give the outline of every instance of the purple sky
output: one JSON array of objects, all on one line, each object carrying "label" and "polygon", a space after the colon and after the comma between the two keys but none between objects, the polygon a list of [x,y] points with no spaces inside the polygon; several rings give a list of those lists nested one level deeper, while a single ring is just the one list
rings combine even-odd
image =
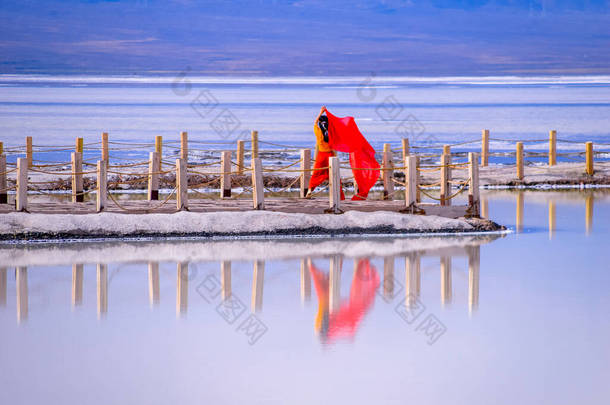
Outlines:
[{"label": "purple sky", "polygon": [[421,1],[388,0],[384,1],[341,0],[335,1],[304,0],[300,1],[139,1],[23,1],[4,0],[0,5],[0,73],[67,73],[140,74],[182,71],[188,67],[196,74],[289,75],[360,75],[372,72],[381,75],[451,75],[610,74],[610,1],[445,1],[441,0]]}]

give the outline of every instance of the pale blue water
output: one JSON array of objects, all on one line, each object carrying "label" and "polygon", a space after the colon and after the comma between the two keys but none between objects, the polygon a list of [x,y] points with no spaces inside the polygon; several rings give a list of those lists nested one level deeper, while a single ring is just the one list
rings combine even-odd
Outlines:
[{"label": "pale blue water", "polygon": [[[532,403],[541,404],[607,404],[610,373],[609,267],[610,203],[608,192],[525,192],[520,231],[495,239],[458,238],[221,242],[75,244],[0,247],[1,269],[6,278],[0,278],[0,403],[15,404],[115,403],[314,404],[398,404],[413,403],[496,404]],[[313,283],[301,270],[301,260],[310,257],[321,271],[328,274],[333,254],[340,266],[340,309],[351,309],[357,323],[335,339],[325,338],[325,330],[316,328],[319,298]],[[514,229],[517,224],[517,193],[504,191],[482,192],[491,218]],[[404,313],[407,284],[406,262],[420,257],[419,311]],[[239,304],[228,318],[220,306],[221,261],[231,261],[231,289]],[[376,274],[381,280],[370,305],[351,305],[349,298],[366,297],[367,283]],[[373,269],[366,277],[354,271],[357,261],[367,257]],[[239,328],[253,314],[261,329]],[[329,331],[339,331],[338,318],[329,319]],[[451,261],[451,270],[441,270],[441,256]],[[84,263],[81,282],[73,264]],[[549,205],[555,209],[554,221],[549,222]],[[95,270],[99,263],[107,264],[107,272]],[[83,298],[77,299],[74,292],[80,284]],[[158,263],[158,278],[148,265]],[[435,330],[423,321],[438,320]]]},{"label": "pale blue water", "polygon": [[[476,79],[472,78],[421,79],[399,78],[275,78],[260,79],[186,77],[187,85],[178,78],[13,76],[0,76],[0,139],[8,147],[24,144],[25,136],[34,136],[34,145],[65,145],[71,148],[76,137],[84,137],[86,143],[99,142],[101,132],[109,132],[111,141],[123,141],[153,143],[155,135],[163,135],[166,141],[178,141],[180,131],[188,131],[194,159],[207,157],[200,149],[232,149],[236,139],[249,139],[249,130],[259,130],[261,141],[304,147],[313,145],[312,123],[322,105],[326,105],[336,116],[353,115],[364,134],[377,150],[385,141],[399,147],[402,137],[408,137],[414,146],[480,140],[481,129],[491,129],[491,151],[514,151],[514,144],[501,140],[545,140],[541,143],[526,143],[526,151],[546,151],[549,129],[558,130],[558,139],[576,142],[594,141],[598,150],[610,150],[610,81],[609,77],[505,78]],[[152,147],[144,145],[143,149],[112,152],[118,158],[143,158]],[[36,155],[40,161],[67,160],[67,151]],[[585,151],[582,144],[559,143],[559,152]],[[227,127],[220,126],[216,118],[222,113],[231,117]],[[478,144],[455,147],[454,151],[479,150]],[[84,158],[96,159],[100,152],[89,151]],[[496,157],[491,162],[506,163],[514,159]],[[218,142],[214,145],[198,145],[197,141]],[[171,143],[165,151],[171,154]],[[260,148],[275,148],[264,144]]]}]

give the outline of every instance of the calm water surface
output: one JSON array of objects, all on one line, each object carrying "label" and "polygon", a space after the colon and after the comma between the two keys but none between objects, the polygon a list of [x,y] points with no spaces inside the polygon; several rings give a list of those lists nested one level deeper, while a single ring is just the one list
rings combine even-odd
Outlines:
[{"label": "calm water surface", "polygon": [[609,267],[610,195],[607,191],[539,192],[496,191],[483,193],[484,209],[491,218],[516,230],[511,235],[490,237],[444,237],[354,240],[167,242],[59,244],[0,248],[0,359],[0,402],[5,404],[126,403],[310,404],[346,403],[403,404],[412,403],[507,404],[511,403],[607,404],[610,372]]}]

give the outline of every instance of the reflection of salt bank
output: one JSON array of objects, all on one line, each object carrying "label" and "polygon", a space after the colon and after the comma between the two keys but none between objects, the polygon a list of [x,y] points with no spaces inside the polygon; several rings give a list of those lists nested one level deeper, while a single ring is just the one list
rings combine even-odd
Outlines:
[{"label": "reflection of salt bank", "polygon": [[76,215],[72,214],[43,214],[9,213],[0,216],[0,239],[27,239],[83,237],[132,237],[155,236],[247,236],[296,235],[301,236],[339,234],[386,233],[392,234],[442,232],[466,232],[498,230],[498,226],[489,221],[463,218],[454,219],[430,215],[411,215],[385,211],[369,212],[349,211],[342,215],[288,213],[261,211],[187,212],[184,211],[172,214],[150,214],[144,215],[108,213]]},{"label": "reflection of salt bank", "polygon": [[496,235],[433,236],[404,238],[376,238],[368,240],[359,239],[277,240],[191,241],[151,242],[106,242],[84,243],[40,244],[24,246],[0,246],[0,262],[4,267],[29,266],[68,265],[74,263],[154,262],[238,261],[296,259],[306,257],[327,257],[339,255],[349,258],[399,256],[417,252],[421,256],[429,255],[460,256],[464,254],[464,248],[486,244],[502,236]]}]

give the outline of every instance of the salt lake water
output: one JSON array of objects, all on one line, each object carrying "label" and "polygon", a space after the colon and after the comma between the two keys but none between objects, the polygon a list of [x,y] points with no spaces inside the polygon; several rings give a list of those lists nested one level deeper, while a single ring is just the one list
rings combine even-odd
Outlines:
[{"label": "salt lake water", "polygon": [[[386,142],[399,146],[402,138],[408,137],[413,145],[436,145],[480,140],[481,129],[491,129],[491,151],[514,151],[514,144],[507,140],[524,140],[528,151],[546,150],[549,130],[557,130],[559,139],[574,142],[594,141],[600,149],[608,150],[610,105],[610,76],[581,77],[423,78],[382,77],[338,78],[307,77],[299,78],[231,78],[190,76],[188,71],[172,77],[131,76],[127,77],[0,75],[0,137],[7,147],[23,145],[26,136],[33,136],[35,145],[74,145],[75,137],[83,137],[86,143],[100,142],[100,132],[109,132],[111,141],[148,143],[148,149],[120,148],[112,153],[116,158],[145,158],[155,135],[162,135],[167,142],[178,142],[180,131],[188,131],[193,160],[206,157],[196,149],[234,149],[235,139],[249,139],[250,130],[258,130],[262,141],[301,147],[313,147],[312,125],[321,105],[325,105],[337,116],[353,115],[363,133],[377,150]],[[40,161],[70,160],[67,151],[36,155]],[[584,151],[582,144],[559,143],[559,152]],[[478,143],[454,147],[454,151],[478,150]],[[97,157],[100,153],[86,150],[85,159]],[[492,163],[508,163],[507,159],[494,157]],[[198,147],[197,142],[215,143]],[[260,148],[276,148],[263,143]]]},{"label": "salt lake water", "polygon": [[514,230],[506,235],[484,236],[254,241],[160,241],[47,244],[0,246],[0,359],[0,400],[12,404],[118,403],[327,404],[331,403],[382,404],[427,403],[483,404],[496,403],[603,404],[608,396],[610,320],[609,268],[610,192],[602,190],[568,191],[503,191],[482,191],[482,208],[492,219]]}]

